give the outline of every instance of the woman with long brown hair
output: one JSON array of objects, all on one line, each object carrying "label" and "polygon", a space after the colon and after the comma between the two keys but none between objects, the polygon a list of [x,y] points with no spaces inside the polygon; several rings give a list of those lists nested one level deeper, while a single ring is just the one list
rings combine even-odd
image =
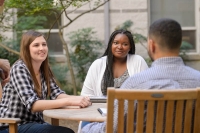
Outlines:
[{"label": "woman with long brown hair", "polygon": [[[59,126],[53,126],[44,122],[42,111],[48,109],[57,108],[65,106],[72,105],[86,107],[90,105],[90,100],[88,97],[78,96],[72,96],[68,95],[58,87],[55,81],[51,70],[48,63],[48,48],[47,43],[44,37],[41,33],[31,30],[23,34],[21,41],[20,52],[20,58],[12,67],[10,73],[10,81],[4,86],[3,91],[3,95],[2,100],[0,104],[0,118],[20,118],[21,122],[18,127],[18,133],[73,133],[74,131],[68,128]],[[8,133],[8,125],[0,123],[0,133]],[[46,100],[48,96],[51,100]]]}]

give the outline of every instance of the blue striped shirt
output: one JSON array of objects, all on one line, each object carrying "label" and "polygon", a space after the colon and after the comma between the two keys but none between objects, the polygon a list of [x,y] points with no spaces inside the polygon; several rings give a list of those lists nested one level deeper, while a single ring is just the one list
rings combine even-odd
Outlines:
[{"label": "blue striped shirt", "polygon": [[125,81],[121,87],[121,88],[144,89],[170,89],[191,88],[200,87],[200,72],[189,67],[184,65],[184,64],[183,60],[179,57],[164,57],[166,58],[162,58],[158,59],[152,63],[152,66],[148,69],[143,71],[138,74],[133,76]]}]

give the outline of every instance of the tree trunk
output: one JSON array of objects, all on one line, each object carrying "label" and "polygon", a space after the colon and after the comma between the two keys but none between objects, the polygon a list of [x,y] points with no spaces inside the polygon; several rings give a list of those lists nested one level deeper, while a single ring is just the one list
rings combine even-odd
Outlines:
[{"label": "tree trunk", "polygon": [[63,37],[63,34],[60,28],[59,30],[59,35],[62,42],[63,47],[66,53],[65,53],[67,60],[67,64],[70,71],[71,78],[73,89],[73,94],[76,95],[77,93],[76,84],[74,72],[73,68],[71,64],[70,56],[68,46]]}]

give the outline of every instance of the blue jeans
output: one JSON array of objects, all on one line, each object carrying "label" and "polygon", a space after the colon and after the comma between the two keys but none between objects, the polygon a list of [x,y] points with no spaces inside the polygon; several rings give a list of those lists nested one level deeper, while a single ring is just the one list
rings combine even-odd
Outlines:
[{"label": "blue jeans", "polygon": [[82,121],[81,125],[81,129],[88,124],[90,124],[90,122],[88,121]]},{"label": "blue jeans", "polygon": [[[74,131],[69,128],[65,127],[58,126],[54,126],[47,123],[39,124],[41,123],[32,122],[34,123],[29,123],[18,126],[18,133],[74,133]],[[9,133],[9,129],[7,128],[3,130],[0,130],[0,133]]]}]

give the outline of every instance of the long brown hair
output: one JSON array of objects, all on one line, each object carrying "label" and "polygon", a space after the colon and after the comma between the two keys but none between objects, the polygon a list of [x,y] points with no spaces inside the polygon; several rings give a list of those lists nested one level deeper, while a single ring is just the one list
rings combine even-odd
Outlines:
[{"label": "long brown hair", "polygon": [[[22,36],[20,48],[20,59],[23,60],[31,74],[32,80],[33,78],[33,83],[35,88],[34,88],[40,98],[42,95],[42,91],[38,82],[36,78],[35,72],[34,72],[31,60],[30,50],[29,47],[32,42],[38,37],[42,36],[44,35],[36,31],[30,30],[26,32],[22,35]],[[48,96],[50,95],[50,80],[53,80],[53,75],[51,70],[49,66],[48,59],[48,55],[47,57],[42,63],[41,68],[40,66],[40,70],[44,75],[45,81],[46,81]]]}]

